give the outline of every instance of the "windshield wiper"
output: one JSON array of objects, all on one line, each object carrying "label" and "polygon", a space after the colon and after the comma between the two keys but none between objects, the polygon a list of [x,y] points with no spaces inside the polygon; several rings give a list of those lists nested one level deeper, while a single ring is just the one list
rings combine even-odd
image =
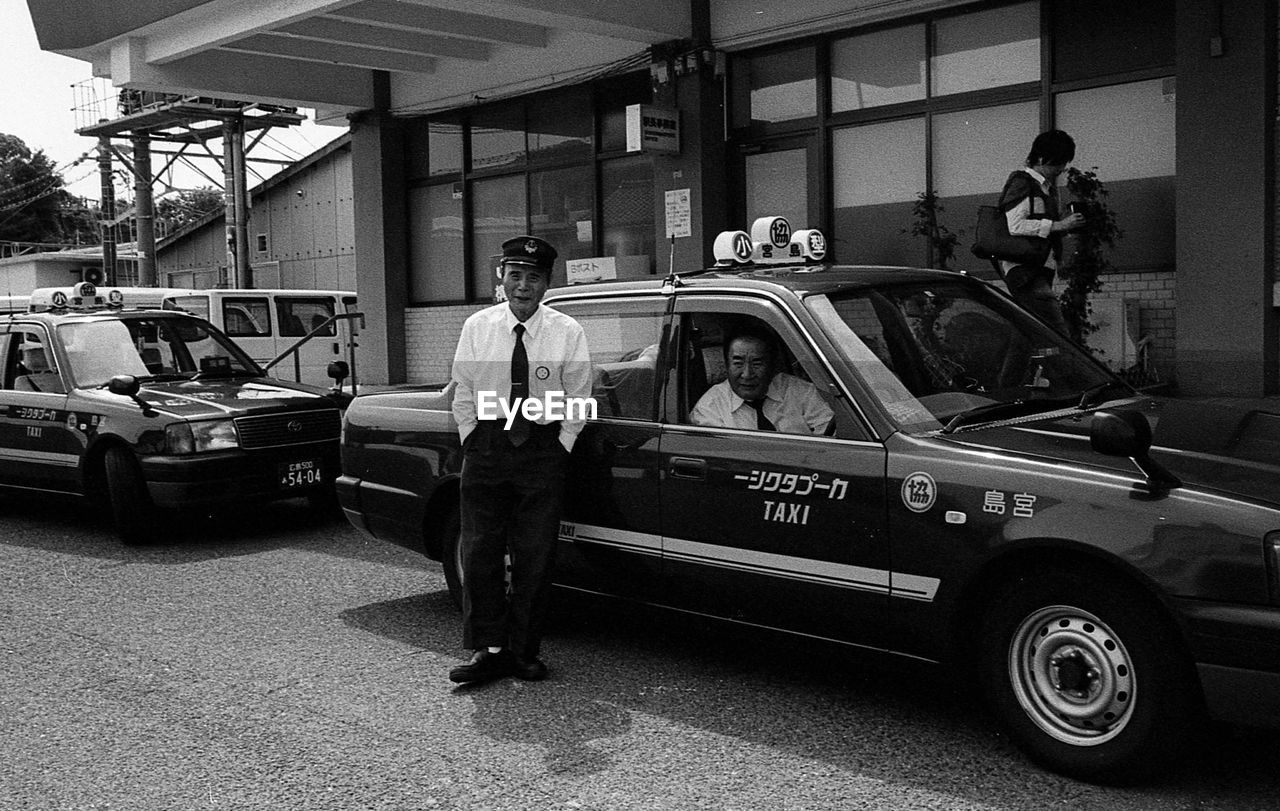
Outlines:
[{"label": "windshield wiper", "polygon": [[978,422],[989,422],[1015,416],[1020,416],[1046,410],[1060,404],[1053,400],[1017,400],[984,404],[955,415],[941,431],[945,434],[951,433],[961,426]]},{"label": "windshield wiper", "polygon": [[1083,410],[1103,401],[1102,395],[1112,389],[1122,390],[1127,394],[1133,394],[1133,389],[1121,380],[1111,379],[1090,387],[1082,393],[1077,408]]}]

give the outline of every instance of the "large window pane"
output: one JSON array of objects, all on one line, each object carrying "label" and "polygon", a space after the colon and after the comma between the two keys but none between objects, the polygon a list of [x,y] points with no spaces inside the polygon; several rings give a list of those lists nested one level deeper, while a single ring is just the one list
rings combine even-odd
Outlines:
[{"label": "large window pane", "polygon": [[495,272],[501,255],[501,246],[504,241],[527,232],[525,175],[512,176],[472,181],[472,235],[473,255],[471,273],[475,300],[486,301],[491,300],[497,281]]},{"label": "large window pane", "polygon": [[754,123],[773,123],[813,117],[817,115],[815,51],[811,45],[786,51],[754,56],[735,62],[734,81],[734,126],[744,126]]},{"label": "large window pane", "polygon": [[1049,5],[1052,30],[1053,67],[1056,82],[1117,74],[1154,67],[1172,66],[1175,61],[1175,4],[1166,0],[1057,0]]},{"label": "large window pane", "polygon": [[471,158],[473,171],[522,164],[525,158],[525,138],[523,108],[517,106],[485,111],[475,114],[471,123]]},{"label": "large window pane", "polygon": [[809,227],[808,218],[807,149],[799,148],[745,156],[745,169],[747,221],[741,227],[745,230],[759,217],[784,216],[795,230]]},{"label": "large window pane", "polygon": [[409,195],[409,278],[411,303],[465,301],[465,275],[462,232],[463,206],[461,183],[410,189]]},{"label": "large window pane", "polygon": [[1176,105],[1172,77],[1061,94],[1056,97],[1056,119],[1060,127],[1072,135],[1077,145],[1075,165],[1083,169],[1094,168],[1109,192],[1108,202],[1124,232],[1110,257],[1117,268],[1132,269],[1172,267],[1174,260],[1174,226],[1176,147],[1175,131]]},{"label": "large window pane", "polygon": [[992,270],[989,262],[977,259],[968,249],[972,242],[978,206],[995,204],[1009,173],[1023,166],[1031,144],[1039,130],[1039,102],[1025,102],[1016,104],[935,115],[932,120],[933,185],[943,209],[938,216],[939,223],[961,237],[951,268],[985,274]]},{"label": "large window pane", "polygon": [[914,25],[836,40],[831,47],[831,92],[833,113],[897,103],[920,100],[925,97],[925,25]]},{"label": "large window pane", "polygon": [[554,272],[555,279],[564,279],[563,268],[566,259],[594,256],[593,173],[584,166],[567,169],[529,173],[529,195],[530,233],[549,241],[559,253]]},{"label": "large window pane", "polygon": [[590,158],[592,147],[592,110],[588,96],[583,91],[572,94],[542,99],[531,105],[529,115],[528,148],[530,160],[541,161],[584,160]]},{"label": "large window pane", "polygon": [[654,184],[652,161],[645,156],[608,161],[601,166],[603,256],[615,256],[619,276],[623,277],[654,272],[655,243]]},{"label": "large window pane", "polygon": [[1041,77],[1039,6],[1036,2],[968,13],[964,15],[940,20],[935,24],[932,66],[932,94],[945,95],[1036,81]]},{"label": "large window pane", "polygon": [[919,194],[925,190],[925,127],[923,118],[917,118],[835,130],[832,144],[834,212],[833,243],[841,261],[874,264],[922,264],[925,257],[925,248],[919,240],[901,233],[911,227],[912,208]]},{"label": "large window pane", "polygon": [[463,151],[462,128],[460,124],[441,121],[431,121],[428,126],[428,134],[430,176],[436,176],[461,172],[463,167]]}]

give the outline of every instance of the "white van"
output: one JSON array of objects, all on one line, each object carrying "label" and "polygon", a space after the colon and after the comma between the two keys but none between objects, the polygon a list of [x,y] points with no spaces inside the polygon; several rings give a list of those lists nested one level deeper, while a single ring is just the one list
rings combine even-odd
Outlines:
[{"label": "white van", "polygon": [[[185,310],[208,320],[221,329],[263,367],[278,359],[267,371],[273,377],[326,387],[333,384],[327,373],[328,363],[342,359],[352,366],[352,320],[343,318],[330,321],[335,315],[356,314],[356,293],[345,291],[217,288],[185,291],[165,298],[165,308]],[[287,357],[280,357],[318,328],[317,333]]]}]

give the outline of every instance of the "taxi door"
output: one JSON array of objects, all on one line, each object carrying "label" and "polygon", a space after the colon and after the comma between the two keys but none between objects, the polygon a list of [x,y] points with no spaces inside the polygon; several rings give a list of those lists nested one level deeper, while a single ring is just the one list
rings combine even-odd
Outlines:
[{"label": "taxi door", "polygon": [[40,324],[12,324],[7,333],[0,335],[0,349],[4,372],[0,392],[0,482],[9,487],[58,492],[77,492],[81,490],[80,462],[84,449],[83,435],[75,429],[76,415],[68,412],[67,379],[51,343],[48,331]]},{"label": "taxi door", "polygon": [[[682,298],[676,303],[680,384],[665,397],[667,418],[661,443],[662,470],[663,584],[666,598],[676,607],[747,623],[789,630],[870,647],[883,647],[890,586],[890,563],[886,529],[885,478],[886,454],[882,444],[872,440],[845,398],[836,396],[828,370],[817,362],[800,327],[785,319],[778,307],[737,297],[701,295]],[[779,338],[782,369],[796,377],[809,379],[834,413],[834,426],[819,426],[819,434],[691,425],[689,415],[699,396],[726,379],[725,343],[746,324]]]},{"label": "taxi door", "polygon": [[658,513],[660,474],[658,446],[661,429],[657,419],[657,393],[661,387],[659,374],[666,301],[657,295],[605,303],[583,299],[556,300],[550,305],[574,317],[583,326],[591,356],[596,417],[588,422],[575,445],[566,483],[562,526],[556,564],[556,584],[579,590],[653,602],[661,569],[661,530]]}]

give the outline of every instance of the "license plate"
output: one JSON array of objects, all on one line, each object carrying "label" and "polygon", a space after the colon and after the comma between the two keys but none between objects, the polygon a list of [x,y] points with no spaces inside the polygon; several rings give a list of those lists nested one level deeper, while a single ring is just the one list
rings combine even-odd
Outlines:
[{"label": "license plate", "polygon": [[301,488],[321,484],[323,480],[322,475],[322,468],[319,459],[308,459],[279,464],[278,469],[278,476],[279,486],[283,489]]}]

